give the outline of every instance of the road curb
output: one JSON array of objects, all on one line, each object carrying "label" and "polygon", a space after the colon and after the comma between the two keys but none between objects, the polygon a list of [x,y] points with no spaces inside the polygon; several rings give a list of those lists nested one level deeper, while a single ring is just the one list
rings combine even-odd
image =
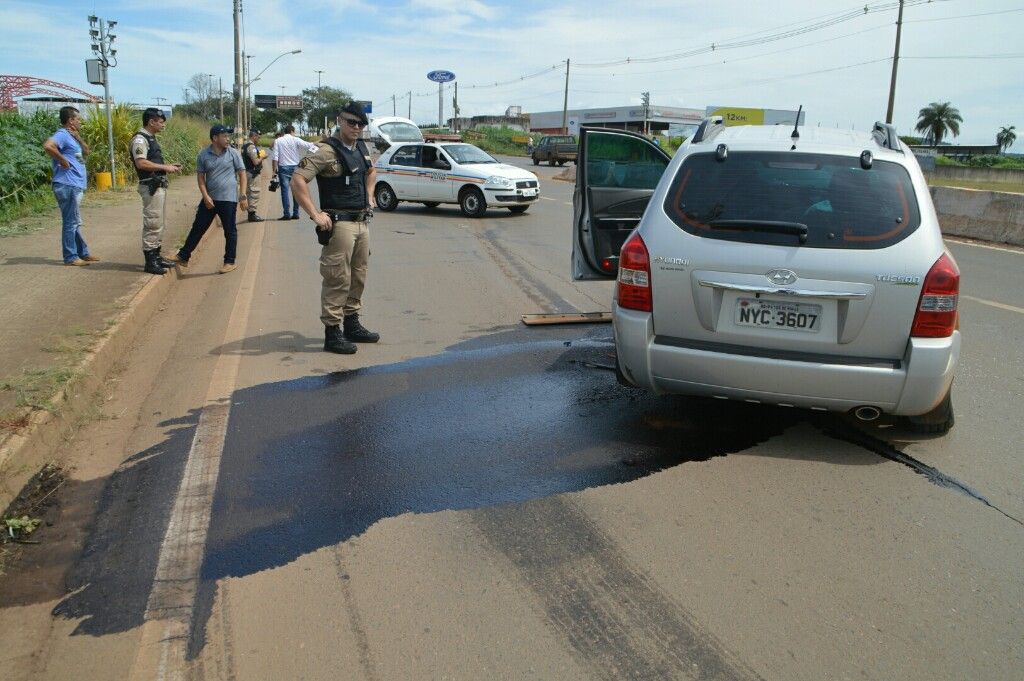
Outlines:
[{"label": "road curb", "polygon": [[176,267],[161,276],[154,276],[133,294],[127,294],[117,301],[117,307],[124,306],[109,328],[75,368],[75,378],[50,398],[51,409],[24,409],[19,415],[26,423],[11,432],[0,435],[0,509],[6,509],[29,479],[45,464],[53,460],[58,450],[75,432],[79,419],[90,407],[96,394],[119,359],[127,354],[139,332],[157,310],[181,276]]}]

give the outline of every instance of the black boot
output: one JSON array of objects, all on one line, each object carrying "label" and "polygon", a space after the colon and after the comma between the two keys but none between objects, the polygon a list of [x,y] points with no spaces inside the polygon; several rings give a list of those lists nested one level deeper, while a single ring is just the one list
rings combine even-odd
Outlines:
[{"label": "black boot", "polygon": [[159,256],[159,249],[155,249],[153,250],[144,250],[145,262],[144,272],[157,275],[164,275],[167,270],[161,266]]},{"label": "black boot", "polygon": [[261,222],[265,220],[259,217],[255,212],[248,212],[248,222]]},{"label": "black boot", "polygon": [[325,326],[325,334],[324,351],[340,354],[354,354],[357,350],[356,345],[346,340],[343,336],[341,330],[337,325]]},{"label": "black boot", "polygon": [[159,248],[155,250],[156,259],[160,267],[167,269],[172,269],[175,265],[175,263],[166,259],[162,256],[161,249]]},{"label": "black boot", "polygon": [[361,325],[358,314],[352,314],[344,317],[344,335],[347,340],[357,343],[375,343],[379,341],[380,335],[370,331]]}]

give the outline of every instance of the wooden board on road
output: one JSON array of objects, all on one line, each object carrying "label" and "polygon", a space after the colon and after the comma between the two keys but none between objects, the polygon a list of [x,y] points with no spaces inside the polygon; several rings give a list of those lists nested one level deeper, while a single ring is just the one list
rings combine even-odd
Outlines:
[{"label": "wooden board on road", "polygon": [[522,315],[521,319],[524,324],[529,326],[540,325],[570,324],[583,323],[608,323],[612,321],[612,314],[609,312],[589,312],[587,313],[565,313],[543,314],[528,314]]}]

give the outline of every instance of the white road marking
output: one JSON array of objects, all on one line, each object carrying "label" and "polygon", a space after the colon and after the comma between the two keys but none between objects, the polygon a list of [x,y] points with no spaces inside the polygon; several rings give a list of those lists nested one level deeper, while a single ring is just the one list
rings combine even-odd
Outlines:
[{"label": "white road marking", "polygon": [[1011,247],[990,245],[967,240],[960,239],[949,237],[944,237],[944,240],[961,245],[963,245],[1016,254],[1017,255],[1024,255],[1024,249],[1020,249]]},{"label": "white road marking", "polygon": [[556,199],[544,196],[541,196],[540,199],[545,200],[551,201],[555,201]]},{"label": "white road marking", "polygon": [[1014,306],[1003,303],[988,300],[967,295],[962,294],[959,296],[963,299],[968,300],[992,307],[1021,314],[1024,314],[1024,308]]},{"label": "white road marking", "polygon": [[[209,527],[212,502],[217,482],[231,404],[241,358],[239,354],[225,352],[218,357],[185,466],[170,518],[161,547],[154,581],[147,605],[140,644],[129,678],[135,681],[185,679],[187,675],[187,651],[196,592]],[[265,229],[263,223],[257,223],[242,272],[242,280],[226,329],[222,346],[244,339],[254,293]]]}]

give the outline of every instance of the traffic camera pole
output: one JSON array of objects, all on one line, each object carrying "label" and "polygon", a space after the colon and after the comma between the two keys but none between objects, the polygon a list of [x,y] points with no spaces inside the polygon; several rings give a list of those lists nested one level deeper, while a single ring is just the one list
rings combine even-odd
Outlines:
[{"label": "traffic camera pole", "polygon": [[106,115],[108,144],[111,173],[111,186],[116,187],[117,178],[116,171],[115,152],[112,122],[111,97],[109,87],[108,31],[109,23],[100,18],[99,22],[100,38],[100,46],[103,68],[103,80]]},{"label": "traffic camera pole", "polygon": [[893,120],[895,94],[901,36],[902,23],[904,4],[904,0],[899,0],[899,6],[895,47],[893,61],[890,87],[886,119],[886,124],[892,124]]}]

